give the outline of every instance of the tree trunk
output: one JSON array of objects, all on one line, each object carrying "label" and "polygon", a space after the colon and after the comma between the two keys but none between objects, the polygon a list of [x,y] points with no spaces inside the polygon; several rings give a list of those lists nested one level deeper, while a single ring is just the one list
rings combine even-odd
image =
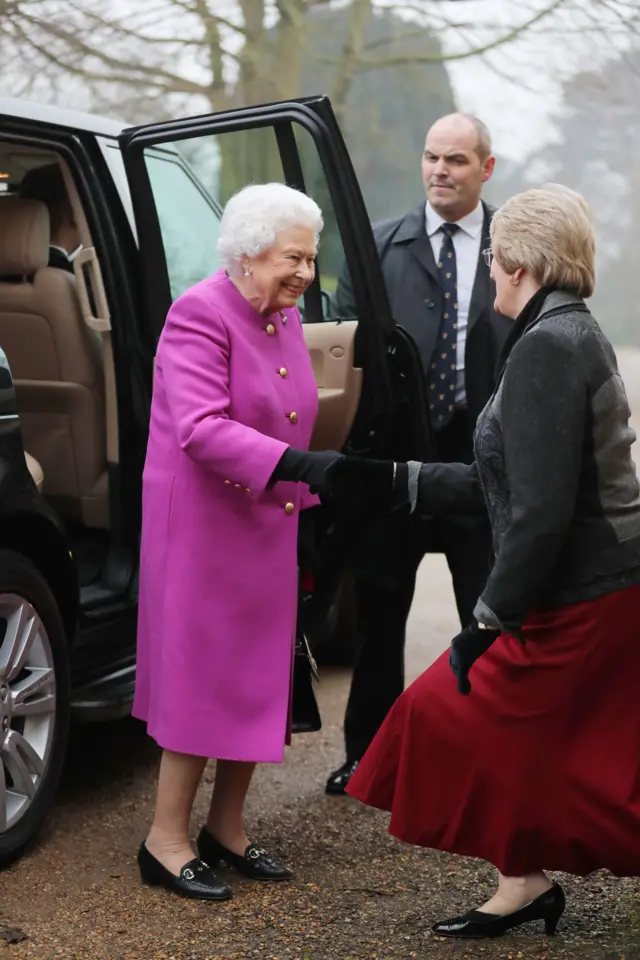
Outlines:
[{"label": "tree trunk", "polygon": [[346,38],[342,49],[340,61],[331,90],[331,97],[333,108],[339,123],[343,125],[346,119],[346,107],[347,99],[353,79],[358,71],[358,67],[362,54],[366,25],[373,12],[372,0],[353,0],[349,10],[349,18]]}]

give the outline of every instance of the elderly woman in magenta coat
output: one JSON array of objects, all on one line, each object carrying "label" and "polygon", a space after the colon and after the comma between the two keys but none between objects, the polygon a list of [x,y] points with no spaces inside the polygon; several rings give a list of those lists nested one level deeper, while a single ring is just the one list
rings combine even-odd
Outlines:
[{"label": "elderly woman in magenta coat", "polygon": [[[197,899],[229,899],[232,890],[213,873],[221,859],[252,879],[288,880],[291,870],[246,837],[242,811],[256,762],[282,762],[289,731],[290,690],[298,588],[297,535],[299,512],[316,502],[308,487],[321,486],[325,468],[339,455],[331,452],[307,453],[318,408],[317,389],[296,303],[314,277],[317,240],[323,224],[320,208],[310,198],[279,183],[246,187],[230,200],[222,217],[219,248],[224,268],[187,291],[172,305],[158,346],[148,448],[143,479],[143,516],[139,599],[138,672],[133,714],[147,723],[148,733],[163,747],[154,820],[138,856],[142,880]],[[217,758],[216,776],[209,814],[194,851],[188,832],[192,806],[207,758]]]}]

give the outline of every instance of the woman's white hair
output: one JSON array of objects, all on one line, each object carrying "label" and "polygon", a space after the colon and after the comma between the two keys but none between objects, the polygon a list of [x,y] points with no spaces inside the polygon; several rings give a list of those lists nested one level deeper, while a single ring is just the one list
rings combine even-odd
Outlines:
[{"label": "woman's white hair", "polygon": [[304,193],[280,183],[255,184],[244,187],[231,197],[225,207],[222,217],[218,242],[218,250],[222,264],[229,273],[235,274],[240,271],[243,258],[257,256],[273,246],[279,233],[285,229],[298,226],[307,227],[313,231],[317,243],[323,224],[322,212],[317,204]]}]

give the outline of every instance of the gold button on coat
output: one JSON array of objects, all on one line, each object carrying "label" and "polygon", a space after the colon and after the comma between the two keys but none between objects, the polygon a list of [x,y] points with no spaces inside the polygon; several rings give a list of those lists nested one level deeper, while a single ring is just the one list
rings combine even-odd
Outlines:
[{"label": "gold button on coat", "polygon": [[288,414],[287,413],[287,418],[291,423],[295,424],[298,420],[298,416],[297,412],[294,411]]},{"label": "gold button on coat", "polygon": [[286,368],[285,367],[281,367],[278,371],[279,375],[284,379],[288,377],[288,372]]},{"label": "gold button on coat", "polygon": [[227,479],[224,481],[225,485],[231,485],[232,481]]},{"label": "gold button on coat", "polygon": [[289,502],[287,503],[286,503],[284,508],[286,515],[290,515],[294,512],[295,508],[293,503]]},{"label": "gold button on coat", "polygon": [[276,327],[272,324],[268,324],[267,328],[266,326],[266,331],[269,336],[273,336],[276,332]]}]

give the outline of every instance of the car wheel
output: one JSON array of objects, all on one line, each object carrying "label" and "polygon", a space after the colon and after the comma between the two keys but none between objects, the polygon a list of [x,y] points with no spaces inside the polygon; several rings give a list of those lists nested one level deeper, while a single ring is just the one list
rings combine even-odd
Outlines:
[{"label": "car wheel", "polygon": [[0,549],[0,866],[16,858],[35,835],[53,803],[63,766],[69,728],[70,683],[67,638],[54,595],[38,569],[23,555],[15,551]]}]

